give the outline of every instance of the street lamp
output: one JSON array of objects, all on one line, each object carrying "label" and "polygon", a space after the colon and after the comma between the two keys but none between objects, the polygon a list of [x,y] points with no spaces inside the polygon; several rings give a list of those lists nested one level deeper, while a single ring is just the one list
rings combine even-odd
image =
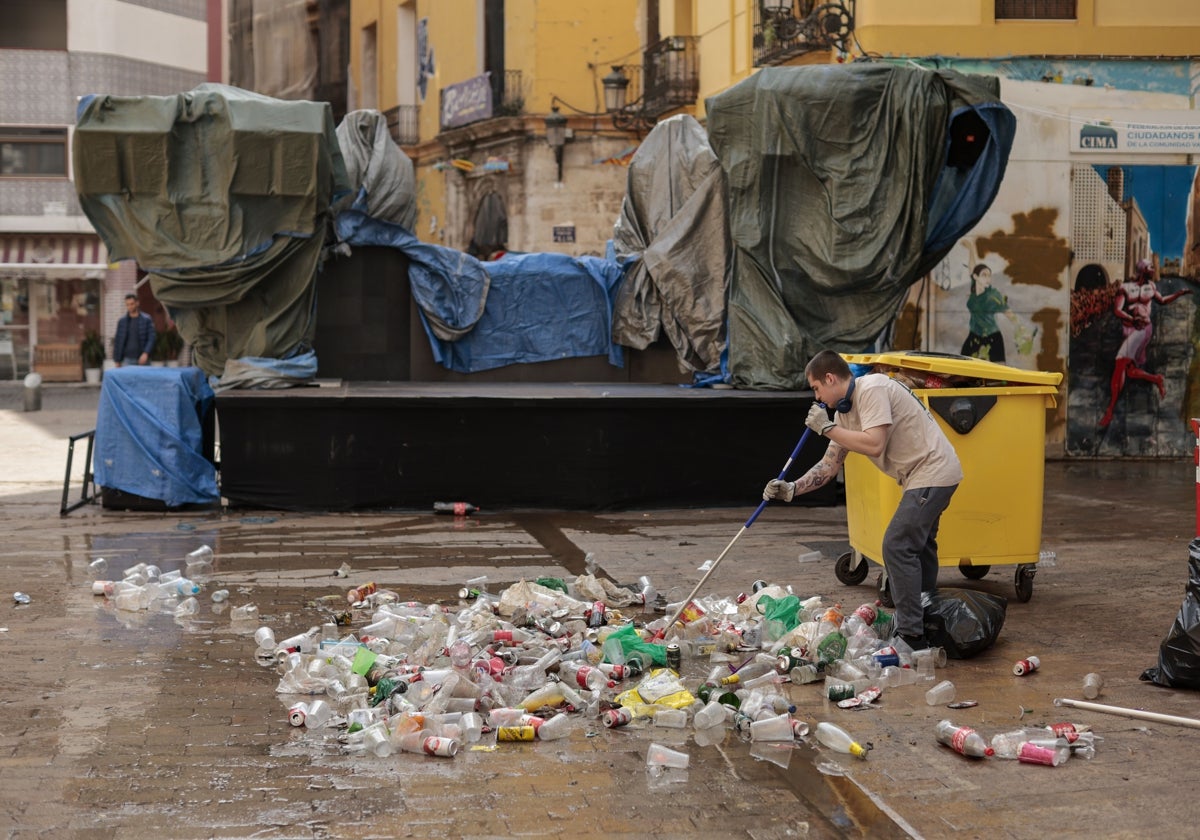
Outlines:
[{"label": "street lamp", "polygon": [[625,106],[627,97],[627,89],[630,81],[625,75],[621,66],[613,66],[611,72],[602,78],[602,84],[604,93],[606,112],[614,114],[623,110]]},{"label": "street lamp", "polygon": [[544,118],[547,142],[553,151],[557,166],[557,181],[562,182],[563,151],[566,140],[567,117],[559,113],[558,105],[554,105],[551,109],[551,113]]}]

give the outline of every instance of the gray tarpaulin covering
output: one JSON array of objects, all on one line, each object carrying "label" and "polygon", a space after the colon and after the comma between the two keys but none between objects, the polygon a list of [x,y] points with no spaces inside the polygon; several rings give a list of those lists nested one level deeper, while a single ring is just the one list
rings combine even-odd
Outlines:
[{"label": "gray tarpaulin covering", "polygon": [[410,231],[414,229],[417,212],[415,197],[416,184],[412,162],[391,138],[384,115],[375,110],[359,110],[348,113],[338,126],[336,132],[349,180],[356,191],[354,208],[376,219],[399,225]]},{"label": "gray tarpaulin covering", "polygon": [[703,129],[694,118],[682,114],[657,124],[630,161],[626,196],[614,232],[614,247],[618,258],[641,257],[629,270],[618,293],[613,316],[613,340],[620,344],[644,350],[664,332],[677,351],[681,371],[717,373],[725,340],[724,330],[727,265],[729,245],[723,172]]},{"label": "gray tarpaulin covering", "polygon": [[[849,65],[767,68],[707,101],[709,139],[727,175],[732,258],[728,316],[730,379],[736,387],[765,389],[804,389],[803,368],[816,349],[866,350],[892,321],[907,291],[986,211],[1002,178],[1016,122],[1000,102],[997,79],[879,63]],[[968,134],[979,158],[950,166],[950,121],[966,109],[988,127]]]},{"label": "gray tarpaulin covering", "polygon": [[328,103],[280,101],[223,85],[204,84],[183,95],[138,97],[88,96],[79,103],[73,146],[77,189],[82,207],[104,241],[113,260],[134,259],[148,272],[155,296],[168,307],[183,336],[192,344],[195,362],[209,375],[221,374],[227,360],[242,357],[288,358],[306,352],[313,333],[315,276],[332,200],[349,189]]}]

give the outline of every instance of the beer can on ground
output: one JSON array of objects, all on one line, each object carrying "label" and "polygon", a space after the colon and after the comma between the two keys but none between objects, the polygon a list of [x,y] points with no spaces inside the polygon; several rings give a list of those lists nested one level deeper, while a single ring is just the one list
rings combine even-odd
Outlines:
[{"label": "beer can on ground", "polygon": [[427,755],[446,757],[452,757],[457,753],[459,746],[459,741],[453,738],[430,736],[423,741],[422,748]]},{"label": "beer can on ground", "polygon": [[602,719],[603,725],[607,728],[616,728],[624,726],[632,721],[632,712],[628,709],[623,707],[607,709],[602,715]]},{"label": "beer can on ground", "polygon": [[536,734],[536,730],[534,726],[530,725],[521,725],[517,726],[501,726],[496,729],[497,741],[531,741],[535,740]]},{"label": "beer can on ground", "polygon": [[1031,656],[1027,658],[1017,661],[1014,665],[1012,670],[1014,675],[1023,676],[1037,670],[1040,665],[1040,660],[1035,656]]},{"label": "beer can on ground", "polygon": [[677,643],[671,643],[666,646],[666,658],[668,667],[678,671],[680,670],[682,657],[680,645]]},{"label": "beer can on ground", "polygon": [[300,727],[305,725],[308,707],[307,703],[299,702],[292,706],[289,710],[288,715],[290,725],[294,727]]}]

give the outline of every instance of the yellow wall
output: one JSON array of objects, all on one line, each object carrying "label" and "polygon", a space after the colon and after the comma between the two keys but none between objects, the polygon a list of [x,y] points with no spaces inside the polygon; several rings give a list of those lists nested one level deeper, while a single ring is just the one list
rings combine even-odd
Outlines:
[{"label": "yellow wall", "polygon": [[965,57],[1000,57],[1014,55],[1079,56],[1179,56],[1195,54],[1200,24],[1200,4],[1193,0],[1077,0],[1077,20],[994,20],[994,0],[862,0],[857,1],[856,35],[864,51],[885,56],[916,55],[939,55]]}]

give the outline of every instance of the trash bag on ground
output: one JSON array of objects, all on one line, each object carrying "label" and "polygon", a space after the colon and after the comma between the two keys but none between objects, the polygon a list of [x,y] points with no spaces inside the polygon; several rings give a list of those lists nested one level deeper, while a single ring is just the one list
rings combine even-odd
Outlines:
[{"label": "trash bag on ground", "polygon": [[924,621],[925,636],[931,646],[943,648],[950,659],[964,659],[972,657],[992,646],[998,637],[1006,617],[1007,599],[993,594],[970,590],[940,589],[933,595],[931,604],[925,608]]},{"label": "trash bag on ground", "polygon": [[1184,599],[1172,627],[1160,645],[1158,664],[1142,673],[1140,679],[1166,687],[1200,689],[1200,539],[1189,544],[1189,576]]}]

